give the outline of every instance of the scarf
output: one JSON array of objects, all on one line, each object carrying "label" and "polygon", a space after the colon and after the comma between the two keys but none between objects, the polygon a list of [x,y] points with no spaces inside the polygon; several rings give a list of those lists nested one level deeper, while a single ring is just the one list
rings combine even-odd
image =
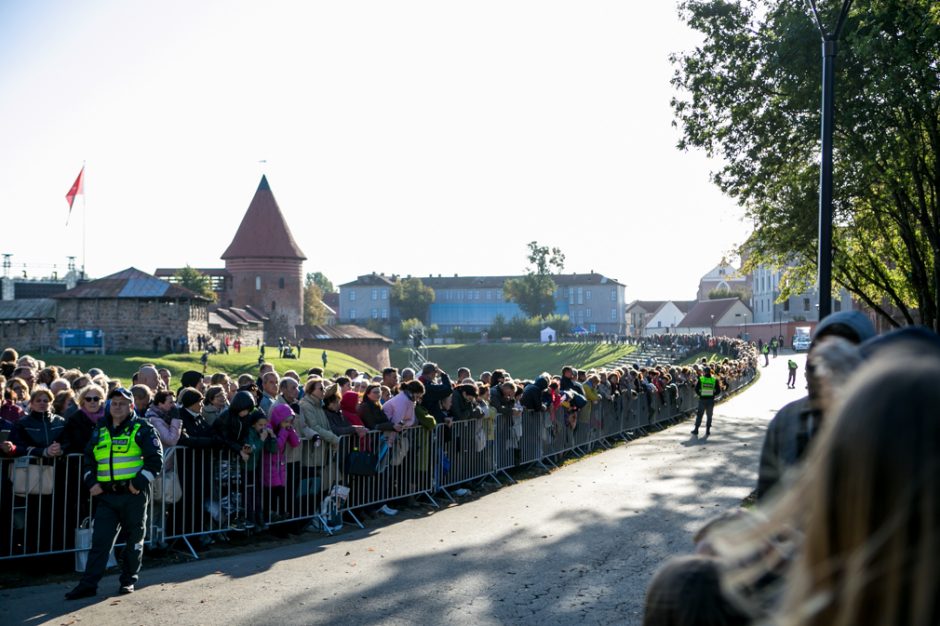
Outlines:
[{"label": "scarf", "polygon": [[98,411],[93,413],[90,413],[84,409],[81,409],[81,411],[93,424],[97,424],[98,420],[104,416],[105,410],[104,405],[102,402]]}]

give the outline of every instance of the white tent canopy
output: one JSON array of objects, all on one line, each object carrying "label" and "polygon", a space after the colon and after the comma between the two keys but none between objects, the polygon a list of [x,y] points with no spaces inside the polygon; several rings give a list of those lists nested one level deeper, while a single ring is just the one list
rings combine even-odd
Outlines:
[{"label": "white tent canopy", "polygon": [[546,327],[540,331],[540,341],[544,343],[545,342],[550,342],[557,341],[557,333],[554,329],[550,327]]}]

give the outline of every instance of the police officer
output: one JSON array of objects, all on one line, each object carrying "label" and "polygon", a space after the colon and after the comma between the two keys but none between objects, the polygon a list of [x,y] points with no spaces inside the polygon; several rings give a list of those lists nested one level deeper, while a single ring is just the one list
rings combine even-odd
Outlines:
[{"label": "police officer", "polygon": [[140,569],[152,482],[162,468],[163,454],[161,443],[149,422],[134,413],[132,393],[124,388],[117,388],[108,393],[109,411],[98,423],[85,450],[85,470],[83,478],[92,496],[97,498],[92,544],[85,573],[77,586],[66,594],[67,601],[96,595],[98,583],[104,574],[109,554],[121,529],[126,531],[127,541],[122,557],[119,594],[133,593]]},{"label": "police officer", "polygon": [[709,437],[711,426],[715,400],[720,394],[722,390],[719,380],[712,376],[710,365],[703,368],[703,374],[699,376],[698,380],[695,386],[695,392],[699,397],[695,426],[691,433],[697,436],[699,431],[703,415],[707,413],[706,430],[705,437]]}]

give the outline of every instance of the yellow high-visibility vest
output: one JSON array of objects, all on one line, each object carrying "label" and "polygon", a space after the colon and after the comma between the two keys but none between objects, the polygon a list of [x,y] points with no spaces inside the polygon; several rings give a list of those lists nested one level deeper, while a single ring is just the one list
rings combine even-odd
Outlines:
[{"label": "yellow high-visibility vest", "polygon": [[93,452],[98,465],[97,470],[97,481],[104,482],[131,480],[144,466],[143,451],[136,442],[136,437],[141,425],[137,422],[129,434],[121,435],[112,439],[110,432],[106,426],[99,427],[99,440]]}]

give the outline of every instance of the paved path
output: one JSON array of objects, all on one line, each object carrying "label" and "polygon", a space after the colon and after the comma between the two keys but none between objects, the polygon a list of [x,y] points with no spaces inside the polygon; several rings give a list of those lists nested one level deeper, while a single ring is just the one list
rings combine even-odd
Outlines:
[{"label": "paved path", "polygon": [[[447,509],[324,539],[247,554],[143,571],[142,588],[131,597],[108,596],[68,604],[61,599],[69,585],[52,584],[0,592],[0,612],[4,624],[255,624],[584,624],[640,623],[645,589],[652,573],[666,557],[691,550],[690,536],[707,518],[737,505],[754,487],[763,429],[775,410],[802,392],[786,390],[786,355],[770,362],[758,384],[718,407],[711,438],[706,442],[690,438],[688,421],[551,473]],[[118,587],[115,575],[104,579],[101,590],[105,595]]]}]

